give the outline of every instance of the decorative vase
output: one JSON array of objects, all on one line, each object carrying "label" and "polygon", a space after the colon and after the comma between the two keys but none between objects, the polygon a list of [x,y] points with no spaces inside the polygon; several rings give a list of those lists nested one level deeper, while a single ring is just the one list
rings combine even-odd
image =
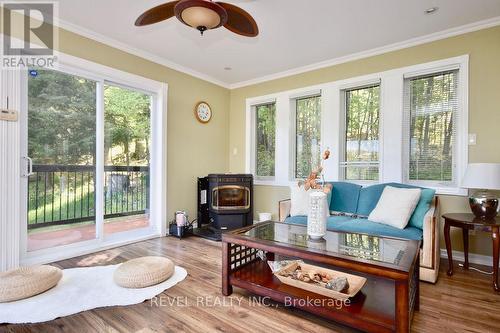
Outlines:
[{"label": "decorative vase", "polygon": [[309,207],[307,225],[307,232],[310,238],[316,240],[320,239],[326,235],[326,226],[328,213],[328,209],[327,194],[322,191],[317,190],[313,191],[309,194]]}]

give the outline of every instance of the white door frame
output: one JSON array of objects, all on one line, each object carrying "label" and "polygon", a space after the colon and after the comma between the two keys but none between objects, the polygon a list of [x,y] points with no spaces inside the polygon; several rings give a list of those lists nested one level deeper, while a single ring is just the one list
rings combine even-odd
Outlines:
[{"label": "white door frame", "polygon": [[[20,213],[20,265],[27,265],[51,262],[64,259],[130,243],[165,235],[167,219],[166,215],[167,173],[166,133],[168,84],[155,81],[61,53],[59,53],[59,65],[57,69],[63,72],[87,78],[97,82],[96,111],[96,170],[102,170],[104,166],[104,116],[103,85],[107,82],[146,92],[152,96],[151,125],[152,138],[151,145],[150,178],[155,180],[150,182],[150,227],[108,235],[104,235],[103,228],[103,191],[96,191],[96,239],[29,252],[27,250],[27,178],[21,178],[19,192],[21,196]],[[21,98],[20,123],[20,149],[21,157],[27,155],[27,71],[20,71],[19,89]],[[95,189],[104,189],[104,178],[102,172],[96,172]]]}]

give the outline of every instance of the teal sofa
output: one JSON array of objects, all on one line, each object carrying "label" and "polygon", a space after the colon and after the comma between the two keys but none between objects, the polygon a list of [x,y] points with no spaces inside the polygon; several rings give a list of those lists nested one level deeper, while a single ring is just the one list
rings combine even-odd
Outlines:
[{"label": "teal sofa", "polygon": [[[364,187],[357,184],[346,182],[332,182],[333,188],[329,205],[331,214],[327,220],[327,229],[330,230],[390,237],[418,240],[422,241],[422,246],[420,260],[420,276],[423,281],[436,282],[439,268],[439,233],[437,201],[434,190],[423,188],[420,200],[406,228],[401,230],[397,228],[368,220],[368,216],[375,207],[385,187],[390,186],[402,188],[415,188],[415,186],[397,183],[390,183],[378,184]],[[290,200],[280,201],[280,222],[307,225],[307,216],[289,216],[290,208]]]}]

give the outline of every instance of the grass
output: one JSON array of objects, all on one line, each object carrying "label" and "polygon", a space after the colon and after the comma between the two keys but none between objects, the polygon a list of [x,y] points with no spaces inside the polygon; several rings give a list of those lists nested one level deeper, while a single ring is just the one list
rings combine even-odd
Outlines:
[{"label": "grass", "polygon": [[[92,174],[80,174],[64,173],[63,176],[53,173],[48,173],[39,172],[37,177],[31,177],[29,184],[28,213],[28,224],[34,224],[48,222],[78,219],[88,217],[91,222],[95,213],[95,199],[94,184]],[[106,214],[122,213],[143,210],[146,208],[146,193],[139,191],[143,188],[136,188],[133,186],[128,186],[122,190],[111,193],[105,194],[105,202]],[[139,184],[145,184],[144,176],[139,176]]]}]

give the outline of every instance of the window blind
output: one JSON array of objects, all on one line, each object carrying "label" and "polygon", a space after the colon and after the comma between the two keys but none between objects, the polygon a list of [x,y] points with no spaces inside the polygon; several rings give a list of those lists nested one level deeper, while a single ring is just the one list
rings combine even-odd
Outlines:
[{"label": "window blind", "polygon": [[456,119],[458,115],[458,100],[457,96],[458,86],[458,70],[451,70],[418,77],[406,78],[404,84],[404,128],[403,145],[405,152],[405,176],[407,182],[436,183],[442,185],[451,185],[456,183],[454,168],[454,143],[456,139]]}]

